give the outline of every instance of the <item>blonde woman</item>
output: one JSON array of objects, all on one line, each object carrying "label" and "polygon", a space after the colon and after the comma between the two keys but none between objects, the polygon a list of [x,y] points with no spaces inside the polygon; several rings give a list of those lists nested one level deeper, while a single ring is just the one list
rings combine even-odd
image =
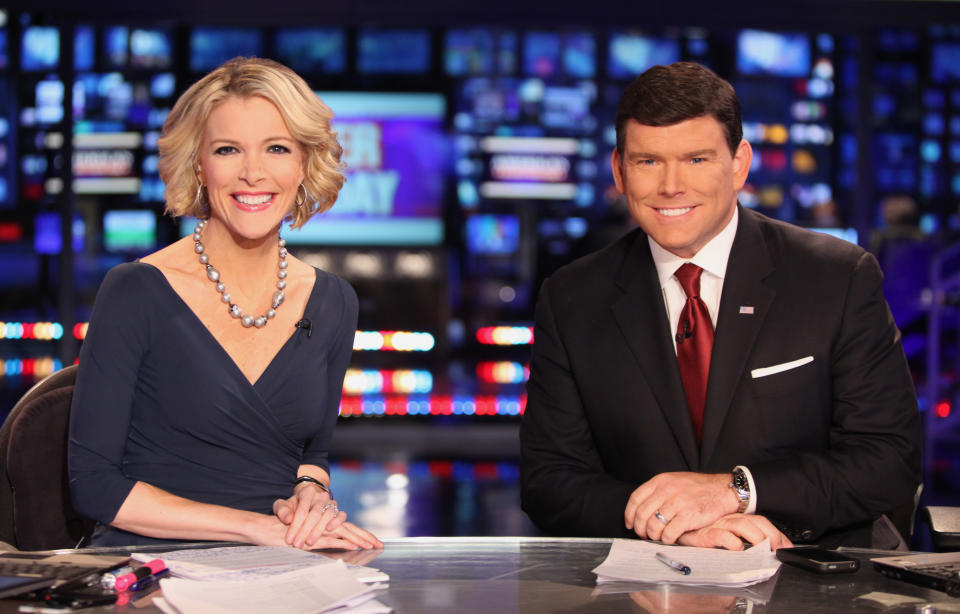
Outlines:
[{"label": "blonde woman", "polygon": [[174,105],[159,141],[161,178],[165,181],[167,213],[198,218],[194,233],[136,262],[119,265],[108,273],[97,295],[88,333],[80,354],[78,378],[71,411],[69,466],[75,508],[98,522],[93,545],[143,544],[159,539],[220,540],[311,548],[382,548],[375,536],[347,521],[332,495],[327,456],[356,325],[358,299],[347,282],[303,263],[287,252],[279,231],[286,220],[294,229],[333,205],[344,179],[340,171],[341,149],[330,126],[331,113],[300,77],[279,63],[255,58],[237,58],[222,65],[189,88]]}]

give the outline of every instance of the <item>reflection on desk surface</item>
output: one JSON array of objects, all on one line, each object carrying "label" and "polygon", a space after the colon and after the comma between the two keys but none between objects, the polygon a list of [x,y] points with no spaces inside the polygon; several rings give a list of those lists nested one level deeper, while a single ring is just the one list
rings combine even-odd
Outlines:
[{"label": "reflection on desk surface", "polygon": [[[785,565],[770,581],[749,587],[725,590],[712,587],[685,587],[636,583],[598,588],[592,570],[608,555],[611,539],[492,538],[402,538],[385,540],[385,548],[363,563],[385,571],[390,577],[390,587],[377,599],[393,607],[397,614],[447,612],[463,614],[618,613],[786,613],[821,614],[841,612],[914,613],[920,605],[936,604],[937,612],[960,612],[960,599],[949,598],[946,594],[886,578],[864,563],[858,572],[841,577],[815,574]],[[866,563],[877,551],[846,551]],[[0,601],[0,612],[16,612],[16,604]],[[153,606],[138,608],[138,612],[160,612]],[[108,612],[120,609],[103,608],[95,611]]]}]

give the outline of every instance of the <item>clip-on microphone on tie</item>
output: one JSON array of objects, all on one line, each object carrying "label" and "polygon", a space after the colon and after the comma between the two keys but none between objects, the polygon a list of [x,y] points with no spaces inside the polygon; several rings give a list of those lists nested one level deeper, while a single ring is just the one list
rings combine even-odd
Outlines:
[{"label": "clip-on microphone on tie", "polygon": [[682,331],[677,333],[675,337],[675,340],[678,345],[683,343],[684,340],[692,337],[694,335],[690,329],[690,324],[689,320],[684,320]]}]

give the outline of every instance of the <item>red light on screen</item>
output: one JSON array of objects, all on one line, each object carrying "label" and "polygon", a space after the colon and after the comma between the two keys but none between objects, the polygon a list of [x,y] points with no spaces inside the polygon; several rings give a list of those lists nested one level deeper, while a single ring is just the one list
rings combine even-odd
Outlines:
[{"label": "red light on screen", "polygon": [[776,172],[780,172],[784,171],[787,165],[787,157],[785,152],[781,150],[767,150],[762,152],[762,156],[763,166],[768,170]]},{"label": "red light on screen", "polygon": [[2,222],[0,225],[0,242],[17,242],[23,239],[23,230],[21,224],[14,222]]},{"label": "red light on screen", "polygon": [[474,466],[474,474],[477,479],[497,479],[499,471],[496,463],[488,462],[477,462]]},{"label": "red light on screen", "polygon": [[946,400],[937,403],[935,410],[937,416],[941,418],[947,418],[950,414],[952,410],[951,404]]},{"label": "red light on screen", "polygon": [[73,329],[73,333],[75,338],[81,340],[85,339],[88,327],[88,323],[84,322],[79,322],[74,325]]},{"label": "red light on screen", "polygon": [[428,464],[428,468],[430,475],[437,477],[450,478],[453,472],[453,464],[449,461],[430,461]]},{"label": "red light on screen", "polygon": [[32,200],[38,200],[44,197],[43,184],[28,184],[23,187],[23,195],[25,199]]},{"label": "red light on screen", "polygon": [[356,415],[362,415],[362,400],[358,398],[345,396],[341,398],[340,410],[340,414],[345,416]]},{"label": "red light on screen", "polygon": [[533,343],[533,326],[489,326],[477,329],[476,334],[477,341],[486,345],[528,345]]}]

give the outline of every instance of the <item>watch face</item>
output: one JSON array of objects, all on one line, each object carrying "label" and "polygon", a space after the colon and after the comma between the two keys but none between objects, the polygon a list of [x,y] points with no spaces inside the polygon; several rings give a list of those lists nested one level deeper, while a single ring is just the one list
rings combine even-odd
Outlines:
[{"label": "watch face", "polygon": [[736,471],[733,476],[733,481],[734,487],[738,490],[749,491],[749,483],[747,479],[745,474],[741,471]]}]

